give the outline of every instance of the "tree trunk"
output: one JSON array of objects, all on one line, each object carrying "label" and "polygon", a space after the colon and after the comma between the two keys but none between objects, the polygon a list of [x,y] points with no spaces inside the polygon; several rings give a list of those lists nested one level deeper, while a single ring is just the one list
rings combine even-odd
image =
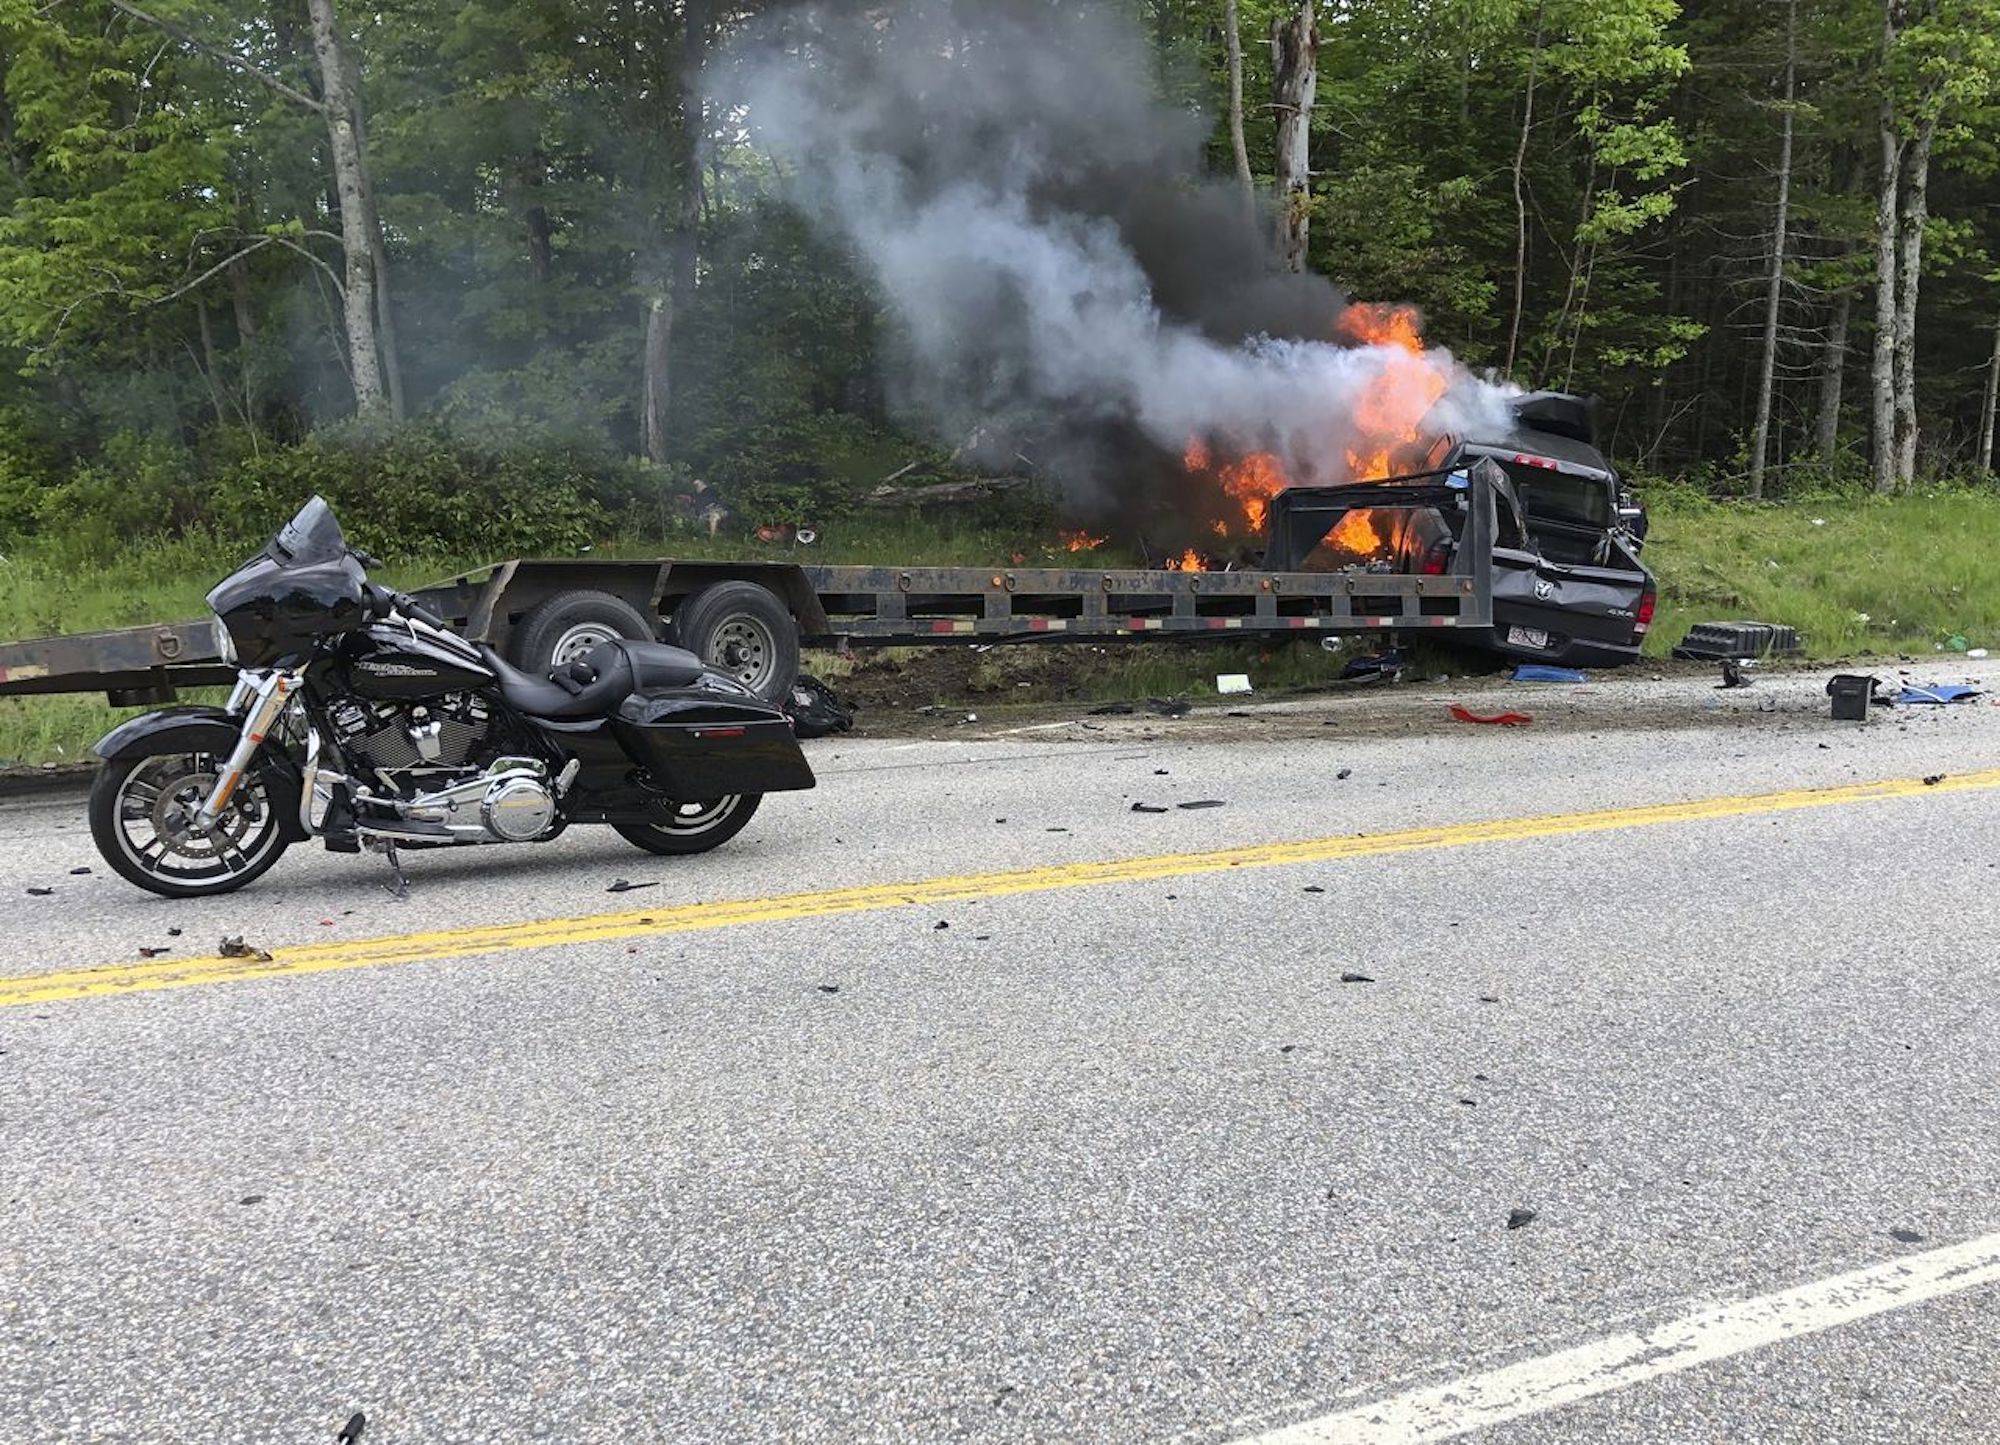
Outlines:
[{"label": "tree trunk", "polygon": [[1227,0],[1225,12],[1228,76],[1228,122],[1236,180],[1239,187],[1246,224],[1254,223],[1255,213],[1254,181],[1249,160],[1245,130],[1243,84],[1244,71],[1241,38],[1239,0]]},{"label": "tree trunk", "polygon": [[1764,492],[1786,254],[1792,169],[1797,47],[1797,0],[1789,0],[1787,17],[1784,95],[1776,208],[1773,225],[1771,259],[1767,285],[1763,346],[1750,461],[1750,489],[1752,500],[1761,500]]},{"label": "tree trunk", "polygon": [[1895,393],[1896,478],[1899,487],[1908,487],[1915,478],[1918,437],[1916,394],[1916,329],[1924,234],[1928,217],[1927,194],[1929,162],[1937,121],[1935,117],[1927,119],[1904,153],[1898,240],[1899,244],[1894,385]]},{"label": "tree trunk", "polygon": [[362,191],[376,286],[376,309],[379,343],[392,415],[399,422],[407,415],[399,348],[393,312],[390,275],[385,239],[365,163],[368,148],[365,109],[362,103],[358,66],[349,71],[350,87],[349,95],[359,152],[363,156]]},{"label": "tree trunk", "polygon": [[698,280],[700,218],[702,213],[701,147],[706,119],[701,89],[710,20],[710,0],[688,0],[684,8],[685,29],[682,70],[674,110],[677,131],[672,160],[675,193],[674,218],[669,240],[664,295],[657,286],[648,302],[643,371],[642,439],[646,458],[659,464],[668,461],[673,395],[673,342],[677,321],[691,309]]},{"label": "tree trunk", "polygon": [[308,0],[340,210],[344,266],[343,320],[357,413],[363,417],[380,414],[386,406],[376,335],[375,255],[370,232],[365,171],[345,62],[332,0]]},{"label": "tree trunk", "polygon": [[1996,412],[2000,412],[2000,316],[1996,316],[1994,327],[1994,346],[1989,364],[1986,388],[1983,403],[1975,466],[1990,473],[2000,472],[2000,459],[1995,456],[1996,426]]},{"label": "tree trunk", "polygon": [[1273,96],[1277,124],[1276,187],[1279,209],[1276,224],[1276,239],[1280,262],[1286,270],[1296,273],[1305,271],[1310,229],[1310,127],[1317,86],[1317,59],[1320,37],[1313,0],[1304,0],[1291,15],[1279,15],[1272,22]]},{"label": "tree trunk", "polygon": [[1503,373],[1511,374],[1514,367],[1524,306],[1525,280],[1528,240],[1527,212],[1524,185],[1525,163],[1531,133],[1540,53],[1542,46],[1543,9],[1538,4],[1534,40],[1526,83],[1522,122],[1512,169],[1512,183],[1517,222],[1514,287],[1514,294]]},{"label": "tree trunk", "polygon": [[1876,207],[1875,264],[1875,332],[1871,362],[1872,419],[1871,464],[1873,488],[1879,493],[1892,492],[1896,483],[1895,390],[1895,353],[1897,306],[1897,234],[1898,192],[1904,143],[1896,130],[1891,102],[1882,100],[1879,120],[1880,171]]},{"label": "tree trunk", "polygon": [[1816,426],[1816,451],[1823,463],[1830,463],[1838,450],[1840,415],[1852,301],[1852,293],[1844,290],[1833,298],[1820,364]]}]

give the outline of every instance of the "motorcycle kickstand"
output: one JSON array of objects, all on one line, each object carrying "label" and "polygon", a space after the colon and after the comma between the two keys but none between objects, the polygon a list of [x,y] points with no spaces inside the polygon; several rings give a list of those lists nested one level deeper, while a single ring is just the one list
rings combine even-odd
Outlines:
[{"label": "motorcycle kickstand", "polygon": [[392,881],[383,885],[393,900],[400,902],[407,901],[409,894],[409,881],[401,866],[397,846],[392,839],[370,840],[368,845],[371,851],[379,852],[384,856],[392,872]]}]

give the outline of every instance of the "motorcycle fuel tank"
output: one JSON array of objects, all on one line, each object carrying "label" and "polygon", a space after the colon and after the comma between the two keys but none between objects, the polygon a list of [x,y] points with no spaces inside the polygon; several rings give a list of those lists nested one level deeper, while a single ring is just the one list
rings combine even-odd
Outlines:
[{"label": "motorcycle fuel tank", "polygon": [[379,623],[354,636],[343,650],[348,689],[360,697],[371,700],[408,701],[425,699],[486,687],[494,682],[494,674],[474,655],[392,623]]}]

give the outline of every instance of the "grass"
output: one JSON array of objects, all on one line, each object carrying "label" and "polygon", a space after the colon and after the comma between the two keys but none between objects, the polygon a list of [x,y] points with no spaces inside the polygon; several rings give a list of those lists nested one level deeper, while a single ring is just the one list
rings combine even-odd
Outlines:
[{"label": "grass", "polygon": [[1803,634],[1811,657],[1828,658],[1883,653],[1929,653],[1959,636],[1975,647],[2000,644],[2000,571],[1993,554],[2000,537],[2000,492],[1957,490],[1903,497],[1806,501],[1769,505],[1719,504],[1675,494],[1654,497],[1647,559],[1661,578],[1660,610],[1647,649],[1663,655],[1696,621],[1757,620],[1791,625]]},{"label": "grass", "polygon": [[[1697,621],[1756,619],[1798,627],[1813,658],[1932,651],[1958,636],[1974,647],[2000,644],[2000,572],[1989,556],[2000,533],[2000,492],[1955,490],[1894,499],[1852,498],[1747,506],[1661,489],[1655,493],[1647,558],[1661,577],[1660,609],[1647,649],[1662,656]],[[139,542],[109,567],[50,545],[0,559],[0,639],[96,630],[201,616],[206,590],[243,559],[239,544],[198,536]],[[1148,644],[1128,647],[1001,648],[983,655],[965,681],[993,701],[1050,695],[1100,701],[1210,690],[1218,672],[1249,672],[1263,695],[1314,686],[1337,674],[1340,661],[1310,644]],[[1052,535],[969,515],[959,518],[864,517],[836,526],[813,546],[730,537],[616,538],[597,549],[597,555],[930,565],[1057,564],[1069,557]],[[0,764],[76,760],[124,713],[88,696],[0,700]],[[404,558],[384,570],[383,580],[407,588],[473,568],[480,558]],[[1467,659],[1439,652],[1414,659],[1424,672],[1463,672]],[[1107,548],[1092,560],[1131,562]],[[841,671],[831,659],[813,658],[811,666]]]}]

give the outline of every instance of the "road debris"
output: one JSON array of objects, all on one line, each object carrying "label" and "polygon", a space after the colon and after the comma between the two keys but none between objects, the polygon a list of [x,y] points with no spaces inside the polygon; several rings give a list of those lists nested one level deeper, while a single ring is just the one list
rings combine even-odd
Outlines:
[{"label": "road debris", "polygon": [[1226,803],[1222,800],[1206,799],[1208,800],[1195,800],[1181,803],[1176,806],[1182,810],[1199,810],[1225,807]]},{"label": "road debris", "polygon": [[1720,689],[1732,689],[1745,688],[1753,685],[1754,679],[1748,674],[1756,665],[1756,659],[1734,659],[1726,658],[1721,660],[1721,681],[1716,685]]},{"label": "road debris", "polygon": [[617,878],[605,891],[610,894],[620,894],[660,886],[658,881],[651,881],[635,883],[623,878]]},{"label": "road debris", "polygon": [[831,984],[823,983],[816,986],[819,992],[830,995],[839,993],[841,989],[840,984]]},{"label": "road debris", "polygon": [[1338,769],[1335,775],[1336,781],[1343,781],[1351,778],[1353,771],[1351,768],[1345,768]]},{"label": "road debris", "polygon": [[37,886],[31,886],[25,889],[27,896],[42,897],[53,896],[55,889],[51,887]]},{"label": "road debris", "polygon": [[1841,674],[1830,679],[1825,688],[1831,700],[1831,715],[1833,719],[1845,721],[1865,721],[1870,698],[1879,680],[1871,675]]},{"label": "road debris", "polygon": [[71,876],[86,876],[91,875],[93,871],[91,867],[87,866],[79,866],[69,870]]},{"label": "road debris", "polygon": [[1327,891],[1323,886],[1317,885],[1305,885],[1302,891],[1309,894],[1323,894]]},{"label": "road debris", "polygon": [[1538,1217],[1537,1212],[1531,1209],[1517,1207],[1511,1210],[1507,1218],[1506,1227],[1511,1231],[1523,1228],[1535,1221]]},{"label": "road debris", "polygon": [[1216,691],[1220,694],[1226,695],[1249,694],[1255,691],[1247,674],[1218,674],[1215,680]]},{"label": "road debris", "polygon": [[1900,1243],[1918,1243],[1923,1241],[1925,1237],[1922,1233],[1903,1227],[1899,1227],[1889,1230],[1890,1237]]},{"label": "road debris", "polygon": [[1090,709],[1087,716],[1127,716],[1132,715],[1137,711],[1132,703],[1120,702],[1113,703]]},{"label": "road debris", "polygon": [[1588,682],[1588,675],[1581,670],[1542,664],[1521,663],[1516,666],[1511,677],[1512,682],[1541,682],[1575,684]]},{"label": "road debris", "polygon": [[137,950],[142,959],[150,959],[162,956],[172,951],[171,946],[160,946],[154,947],[142,946]]},{"label": "road debris", "polygon": [[1929,687],[1905,683],[1894,701],[1897,705],[1946,705],[1975,700],[1983,695],[1980,689],[1964,684],[1939,684]]},{"label": "road debris", "polygon": [[1376,981],[1371,977],[1357,972],[1344,972],[1340,975],[1339,982],[1343,984],[1371,984]]},{"label": "road debris", "polygon": [[933,931],[950,929],[950,923],[945,920],[939,920],[933,926]]},{"label": "road debris", "polygon": [[1193,709],[1192,702],[1184,698],[1169,699],[1156,697],[1147,699],[1146,708],[1149,713],[1170,718],[1179,718],[1187,716]]},{"label": "road debris", "polygon": [[1925,786],[1936,786],[1945,781],[1948,775],[1940,773],[1940,774],[1927,775],[1922,780]]},{"label": "road debris", "polygon": [[1514,727],[1530,725],[1533,720],[1531,715],[1513,711],[1507,711],[1492,715],[1478,715],[1459,704],[1452,704],[1449,710],[1452,717],[1465,723]]},{"label": "road debris", "polygon": [[1131,807],[1130,811],[1142,814],[1165,814],[1171,810],[1166,806],[1150,804],[1142,802],[1134,802]]},{"label": "road debris", "polygon": [[248,959],[259,962],[270,962],[273,956],[269,951],[247,944],[241,934],[222,937],[217,951],[221,957],[227,958]]},{"label": "road debris", "polygon": [[801,739],[814,739],[852,730],[855,706],[842,700],[824,681],[807,674],[799,674],[782,710],[793,720],[794,735]]},{"label": "road debris", "polygon": [[336,1437],[337,1445],[356,1445],[366,1427],[366,1417],[364,1412],[356,1411],[349,1419]]}]

